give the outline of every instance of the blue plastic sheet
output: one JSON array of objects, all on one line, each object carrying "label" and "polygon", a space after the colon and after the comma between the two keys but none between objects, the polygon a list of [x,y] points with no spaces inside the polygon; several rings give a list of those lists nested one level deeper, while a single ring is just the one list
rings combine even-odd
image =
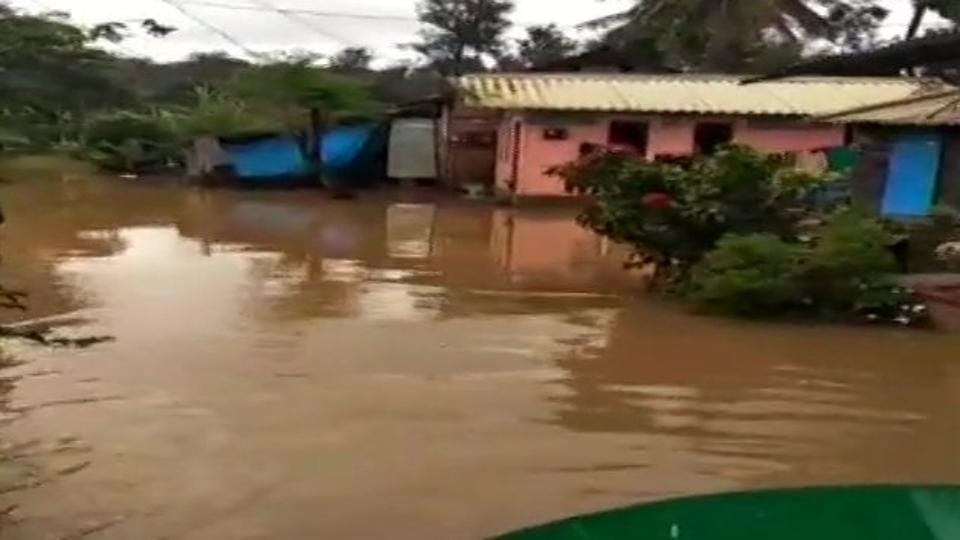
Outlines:
[{"label": "blue plastic sheet", "polygon": [[890,169],[882,209],[885,216],[919,217],[928,215],[934,206],[942,149],[942,137],[937,133],[911,133],[900,136],[895,143],[891,157]]},{"label": "blue plastic sheet", "polygon": [[322,153],[324,166],[330,169],[339,170],[349,169],[355,166],[357,161],[362,155],[375,129],[370,126],[336,128],[326,133],[323,139]]},{"label": "blue plastic sheet", "polygon": [[229,156],[238,176],[244,178],[289,177],[304,174],[307,170],[307,161],[301,150],[297,140],[291,137],[277,137],[237,144],[227,144],[222,147]]}]

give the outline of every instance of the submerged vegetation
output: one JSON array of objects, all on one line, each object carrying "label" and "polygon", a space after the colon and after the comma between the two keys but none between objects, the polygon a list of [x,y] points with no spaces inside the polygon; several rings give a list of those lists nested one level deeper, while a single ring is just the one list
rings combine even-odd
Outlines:
[{"label": "submerged vegetation", "polygon": [[799,172],[775,156],[765,156],[743,147],[729,147],[709,156],[701,156],[684,165],[648,163],[629,154],[617,152],[597,152],[553,172],[565,179],[570,190],[591,196],[593,202],[580,217],[582,223],[598,233],[634,247],[634,264],[657,267],[655,286],[686,298],[704,308],[742,316],[791,317],[839,320],[882,321],[908,325],[927,323],[927,310],[891,278],[896,266],[891,248],[896,240],[889,225],[850,208],[837,188],[843,178],[829,173],[817,176]]}]

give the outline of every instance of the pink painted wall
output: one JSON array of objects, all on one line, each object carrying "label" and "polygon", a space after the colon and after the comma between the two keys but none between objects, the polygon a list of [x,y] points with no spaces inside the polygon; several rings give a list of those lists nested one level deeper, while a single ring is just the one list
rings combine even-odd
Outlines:
[{"label": "pink painted wall", "polygon": [[775,153],[786,152],[800,152],[842,146],[845,142],[845,130],[844,126],[817,124],[792,124],[784,121],[778,122],[759,122],[743,120],[736,125],[735,138],[736,143],[752,147],[763,152]]},{"label": "pink painted wall", "polygon": [[650,134],[647,157],[653,159],[659,155],[688,155],[694,152],[694,138],[695,122],[685,118],[659,118],[651,121],[650,126]]},{"label": "pink painted wall", "polygon": [[[510,115],[501,125],[496,176],[497,187],[503,192],[512,192],[519,196],[568,196],[561,180],[545,173],[549,168],[578,159],[581,144],[608,145],[609,122],[616,120],[647,121],[650,126],[647,157],[652,159],[659,155],[691,155],[694,151],[694,136],[696,125],[703,122],[730,122],[730,119],[701,117],[662,117],[656,118],[617,115],[589,117],[581,122],[567,125],[568,135],[567,140],[546,140],[543,135],[545,127],[559,127],[554,123],[546,125],[524,120],[521,115]],[[739,119],[734,121],[734,142],[750,146],[764,152],[796,152],[843,145],[845,132],[843,126],[801,124],[785,121]],[[516,191],[512,190],[509,184],[513,175],[513,146],[512,123],[516,120],[523,122]]]},{"label": "pink painted wall", "polygon": [[524,123],[524,127],[517,194],[523,196],[542,196],[567,195],[561,180],[546,173],[548,169],[567,163],[578,158],[581,145],[585,143],[603,145],[607,143],[608,122],[599,122],[566,126],[569,137],[565,140],[545,140],[544,130],[555,125],[548,126]]}]

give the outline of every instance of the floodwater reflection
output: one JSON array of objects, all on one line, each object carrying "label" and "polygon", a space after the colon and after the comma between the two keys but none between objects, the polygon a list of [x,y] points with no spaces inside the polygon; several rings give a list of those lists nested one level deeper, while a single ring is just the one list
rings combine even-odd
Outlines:
[{"label": "floodwater reflection", "polygon": [[68,452],[40,444],[32,459],[55,480],[8,494],[17,521],[4,538],[62,537],[95,528],[103,538],[298,538],[309,537],[476,538],[545,520],[673,495],[746,488],[820,483],[960,481],[960,377],[958,336],[871,329],[761,325],[698,317],[638,295],[639,281],[623,269],[624,251],[577,227],[571,210],[498,208],[444,200],[396,201],[387,194],[366,194],[356,201],[332,201],[315,192],[241,193],[90,180],[63,184],[14,184],[0,189],[9,222],[0,233],[4,257],[0,279],[33,293],[27,319],[58,317],[76,321],[70,332],[113,335],[118,341],[81,352],[11,346],[25,361],[9,405],[30,412],[4,427],[3,438],[14,441],[70,441]]}]

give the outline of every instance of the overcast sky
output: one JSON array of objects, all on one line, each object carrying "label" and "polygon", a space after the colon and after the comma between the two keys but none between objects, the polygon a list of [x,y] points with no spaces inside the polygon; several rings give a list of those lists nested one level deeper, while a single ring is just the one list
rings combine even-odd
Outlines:
[{"label": "overcast sky", "polygon": [[[219,50],[242,56],[242,50],[195,19],[203,20],[229,34],[248,48],[258,52],[301,50],[329,53],[347,46],[365,46],[373,49],[380,58],[399,59],[410,55],[397,49],[396,45],[414,40],[418,26],[415,18],[415,0],[172,0],[191,15],[183,14],[165,0],[8,0],[9,4],[31,12],[57,10],[69,12],[78,23],[89,24],[106,21],[154,19],[179,28],[177,33],[165,39],[134,37],[124,42],[123,53],[149,56],[160,61],[180,59],[194,52]],[[578,23],[613,12],[631,4],[631,0],[516,0],[517,7],[513,18],[520,25],[556,23],[573,30]],[[903,34],[910,20],[910,0],[882,0],[894,12],[885,24],[885,35]],[[328,13],[286,15],[269,10],[270,6],[284,9],[311,10]],[[358,17],[335,16],[331,13],[350,14]]]}]

